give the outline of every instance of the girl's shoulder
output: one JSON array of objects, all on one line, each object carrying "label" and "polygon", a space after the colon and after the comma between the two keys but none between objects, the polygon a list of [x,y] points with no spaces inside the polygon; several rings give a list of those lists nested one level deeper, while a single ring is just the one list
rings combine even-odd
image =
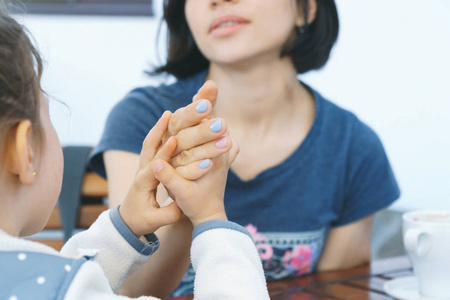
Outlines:
[{"label": "girl's shoulder", "polygon": [[0,255],[0,269],[5,271],[0,272],[0,294],[8,299],[59,299],[58,296],[65,295],[70,284],[80,268],[88,260],[87,258],[73,259],[52,254],[28,251],[2,251]]}]

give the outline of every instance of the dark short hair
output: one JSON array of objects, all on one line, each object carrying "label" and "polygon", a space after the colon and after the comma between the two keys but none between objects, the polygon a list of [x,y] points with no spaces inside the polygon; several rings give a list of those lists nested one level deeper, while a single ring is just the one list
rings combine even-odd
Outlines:
[{"label": "dark short hair", "polygon": [[33,136],[38,143],[42,142],[43,134],[39,111],[39,92],[41,91],[40,82],[42,71],[42,61],[39,54],[33,45],[24,28],[4,12],[0,12],[0,140],[1,144],[0,153],[0,159],[4,159],[3,153],[6,142],[19,123],[24,120],[30,120],[33,125]]},{"label": "dark short hair", "polygon": [[[317,0],[317,10],[315,20],[310,24],[304,26],[303,33],[299,33],[293,41],[287,43],[282,51],[281,56],[291,56],[298,74],[323,67],[328,60],[333,46],[337,39],[339,28],[339,23],[337,9],[334,0]],[[168,24],[168,48],[167,63],[155,69],[153,74],[169,73],[180,79],[189,77],[209,67],[209,62],[203,55],[198,48],[194,40],[187,23],[184,10],[185,0],[164,0],[164,13],[163,20]],[[308,0],[296,0],[304,12],[308,12]]]}]

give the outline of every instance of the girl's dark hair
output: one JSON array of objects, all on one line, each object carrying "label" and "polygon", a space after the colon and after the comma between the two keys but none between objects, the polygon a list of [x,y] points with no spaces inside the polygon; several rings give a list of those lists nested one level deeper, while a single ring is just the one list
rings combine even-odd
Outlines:
[{"label": "girl's dark hair", "polygon": [[43,134],[39,111],[40,78],[42,73],[42,61],[38,52],[34,47],[27,34],[25,28],[20,25],[12,18],[3,12],[0,12],[0,143],[0,159],[4,159],[4,152],[7,142],[20,122],[24,120],[30,120],[33,125],[33,136],[38,143],[42,142]]},{"label": "girl's dark hair", "polygon": [[[317,0],[317,10],[315,19],[312,23],[303,27],[293,41],[287,43],[282,51],[281,56],[288,56],[292,57],[297,73],[304,73],[311,70],[318,69],[325,65],[329,57],[332,48],[337,39],[339,28],[339,23],[337,9],[334,0]],[[168,24],[168,58],[166,64],[154,70],[153,74],[169,73],[180,79],[186,78],[208,68],[210,63],[203,55],[198,48],[194,40],[187,23],[184,12],[185,0],[164,0],[164,13],[163,20]],[[305,13],[305,19],[307,19],[308,4],[308,0],[297,0],[299,6]]]}]

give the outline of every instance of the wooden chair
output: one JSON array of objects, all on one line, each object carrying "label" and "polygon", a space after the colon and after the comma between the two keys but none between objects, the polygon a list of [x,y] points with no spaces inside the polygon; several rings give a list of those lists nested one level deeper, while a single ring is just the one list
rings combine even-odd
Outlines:
[{"label": "wooden chair", "polygon": [[[91,171],[87,165],[87,157],[92,148],[85,147],[66,147],[63,149],[65,161],[62,192],[57,205],[52,212],[48,222],[44,229],[39,235],[29,237],[32,239],[50,246],[59,251],[64,243],[71,235],[77,231],[89,228],[102,212],[108,209],[108,205],[104,203],[108,193],[107,184],[106,180]],[[47,238],[49,232],[58,234],[53,234],[57,238]]]}]

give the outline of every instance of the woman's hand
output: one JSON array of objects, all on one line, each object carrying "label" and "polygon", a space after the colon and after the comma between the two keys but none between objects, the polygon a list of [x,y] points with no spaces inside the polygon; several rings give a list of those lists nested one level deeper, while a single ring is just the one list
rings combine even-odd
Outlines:
[{"label": "woman's hand", "polygon": [[[193,105],[189,105],[183,108],[178,109],[173,115],[169,123],[167,132],[164,136],[163,141],[167,141],[169,137],[178,135],[177,134],[181,131],[186,128],[199,124],[203,119],[210,119],[212,116],[212,109],[216,103],[217,95],[218,91],[217,86],[214,81],[208,79],[193,97]],[[207,102],[198,106],[202,100],[207,100]]]},{"label": "woman's hand", "polygon": [[224,194],[229,165],[229,161],[228,152],[212,160],[209,165],[210,171],[200,178],[194,181],[187,180],[178,174],[172,166],[164,160],[160,159],[155,160],[151,165],[157,179],[169,190],[173,193],[176,202],[183,212],[190,220],[194,227],[204,222],[212,220],[227,220],[224,205]]},{"label": "woman's hand", "polygon": [[[172,136],[176,138],[178,142],[177,148],[174,152],[169,162],[178,174],[188,180],[195,180],[200,178],[204,173],[199,171],[197,166],[205,166],[209,160],[220,156],[225,153],[229,152],[228,159],[229,157],[228,166],[232,163],[236,157],[239,151],[236,143],[227,131],[227,124],[223,119],[217,118],[212,118],[212,110],[217,98],[218,91],[216,84],[212,81],[207,81],[193,98],[193,103],[174,112],[169,122],[167,131],[162,141],[166,141]],[[167,193],[172,199],[176,199],[172,192],[168,189]]]},{"label": "woman's hand", "polygon": [[212,109],[216,102],[218,91],[217,87],[214,81],[209,80],[200,88],[198,92],[193,98],[193,103],[174,112],[169,123],[168,129],[163,139],[164,143],[172,136],[176,137],[178,144],[170,163],[176,169],[181,166],[185,166],[193,162],[217,157],[227,152],[231,149],[229,157],[229,164],[233,162],[238,152],[237,147],[231,147],[236,144],[231,136],[226,134],[227,130],[227,123],[222,119],[216,119],[212,117]]}]

